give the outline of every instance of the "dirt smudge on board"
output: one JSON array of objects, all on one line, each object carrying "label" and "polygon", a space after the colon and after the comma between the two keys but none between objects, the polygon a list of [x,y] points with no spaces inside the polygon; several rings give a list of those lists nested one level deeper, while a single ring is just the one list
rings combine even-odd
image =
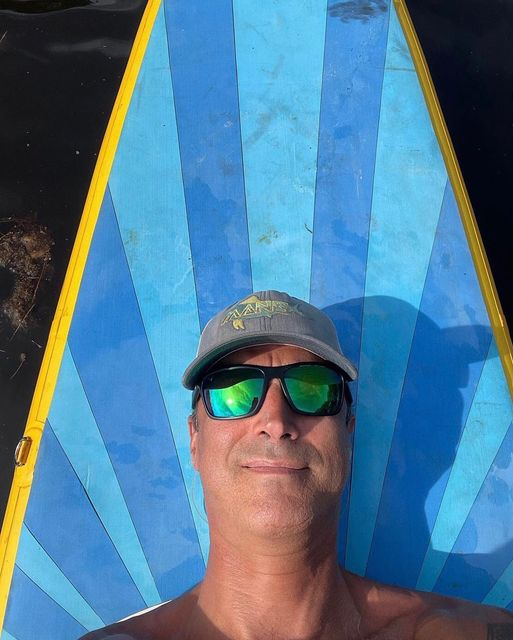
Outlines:
[{"label": "dirt smudge on board", "polygon": [[262,235],[258,238],[257,242],[260,244],[265,244],[269,245],[275,240],[278,238],[278,233],[273,227],[269,227],[267,231]]},{"label": "dirt smudge on board", "polygon": [[387,11],[387,4],[386,0],[345,0],[334,4],[329,7],[329,13],[330,17],[337,18],[345,22],[356,20],[367,22],[372,18]]}]

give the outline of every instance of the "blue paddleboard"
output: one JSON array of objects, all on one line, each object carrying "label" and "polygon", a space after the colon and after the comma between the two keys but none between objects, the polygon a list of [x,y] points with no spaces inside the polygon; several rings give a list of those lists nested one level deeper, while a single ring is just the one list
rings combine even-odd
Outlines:
[{"label": "blue paddleboard", "polygon": [[513,422],[511,349],[471,211],[424,61],[402,1],[238,0],[149,0],[99,159],[47,350],[27,427],[25,450],[17,470],[1,538],[0,617],[5,610],[1,640],[73,640],[86,632],[175,597],[202,579],[210,547],[200,482],[189,461],[187,421],[191,395],[180,386],[181,373],[193,357],[202,327],[220,309],[260,289],[280,289],[323,308],[335,322],[344,350],[361,373],[353,388],[357,422],[351,478],[343,497],[339,547],[340,561],[351,571],[390,583],[513,607]]}]

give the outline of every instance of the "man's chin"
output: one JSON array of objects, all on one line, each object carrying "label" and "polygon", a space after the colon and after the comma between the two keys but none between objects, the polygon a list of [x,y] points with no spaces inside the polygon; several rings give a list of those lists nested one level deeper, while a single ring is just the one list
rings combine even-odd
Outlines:
[{"label": "man's chin", "polygon": [[308,501],[301,500],[299,496],[294,497],[284,496],[280,499],[276,495],[270,496],[255,496],[247,507],[244,522],[253,535],[276,538],[291,536],[309,529],[315,517],[314,509]]}]

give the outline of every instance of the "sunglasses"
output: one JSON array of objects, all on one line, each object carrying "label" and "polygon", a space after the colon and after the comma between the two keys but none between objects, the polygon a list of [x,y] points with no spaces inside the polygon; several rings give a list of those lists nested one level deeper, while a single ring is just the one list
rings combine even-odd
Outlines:
[{"label": "sunglasses", "polygon": [[328,416],[337,414],[342,408],[344,388],[350,393],[338,368],[329,364],[313,363],[296,363],[288,365],[275,367],[248,365],[238,365],[215,370],[207,374],[195,389],[192,401],[194,409],[199,396],[202,397],[207,414],[213,419],[226,420],[249,417],[257,414],[263,404],[270,381],[275,378],[279,379],[285,398],[292,409],[299,414],[313,416]]}]

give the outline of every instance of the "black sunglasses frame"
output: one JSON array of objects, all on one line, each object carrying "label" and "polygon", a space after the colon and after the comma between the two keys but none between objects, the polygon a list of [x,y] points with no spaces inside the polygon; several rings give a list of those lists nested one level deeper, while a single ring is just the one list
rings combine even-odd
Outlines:
[{"label": "black sunglasses frame", "polygon": [[[192,408],[194,412],[199,397],[201,397],[206,411],[210,418],[217,420],[231,420],[248,418],[257,414],[263,405],[271,379],[279,379],[282,391],[290,407],[295,413],[312,417],[330,416],[338,414],[342,409],[344,396],[348,405],[348,416],[352,402],[352,396],[342,371],[334,365],[328,362],[297,362],[290,364],[276,367],[245,364],[236,365],[214,369],[205,374],[200,384],[195,387],[192,399]],[[242,370],[248,369],[260,371],[263,375],[263,388],[262,393],[255,407],[249,412],[241,416],[220,417],[213,414],[204,386],[209,376],[219,372]],[[284,379],[287,371],[306,365],[311,366],[320,366],[336,372],[340,377],[341,388],[338,400],[333,410],[328,413],[311,413],[300,410],[293,404]]]}]

